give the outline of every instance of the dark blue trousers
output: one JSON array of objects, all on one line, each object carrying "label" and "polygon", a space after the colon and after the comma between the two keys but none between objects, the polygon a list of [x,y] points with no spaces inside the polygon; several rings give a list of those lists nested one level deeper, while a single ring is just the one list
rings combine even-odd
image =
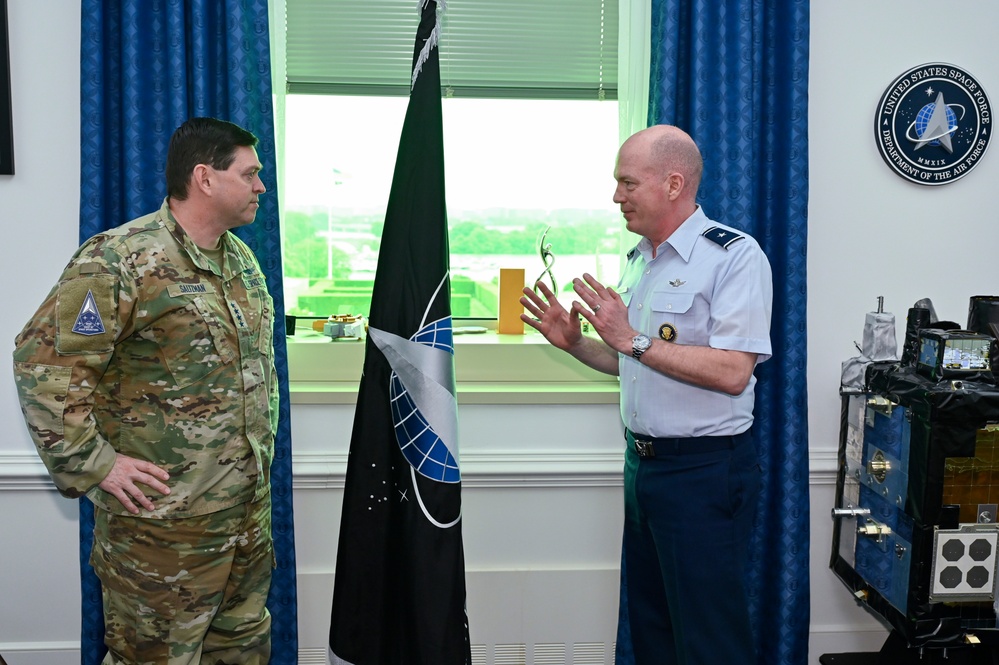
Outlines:
[{"label": "dark blue trousers", "polygon": [[[625,509],[622,582],[627,586],[627,616],[636,665],[750,665],[756,661],[756,644],[750,624],[745,576],[749,542],[760,489],[761,471],[749,432],[732,437],[729,446],[707,452],[699,452],[696,439],[683,440],[679,446],[657,449],[655,457],[639,457],[630,433],[624,471]],[[717,436],[707,440],[718,448]]]}]

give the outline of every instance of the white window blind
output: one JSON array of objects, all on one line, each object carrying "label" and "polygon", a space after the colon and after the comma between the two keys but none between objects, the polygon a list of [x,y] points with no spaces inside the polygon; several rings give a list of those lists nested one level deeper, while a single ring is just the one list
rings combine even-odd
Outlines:
[{"label": "white window blind", "polygon": [[[462,97],[562,99],[616,99],[618,63],[618,0],[448,0],[443,20],[440,47],[442,85],[450,96]],[[408,95],[414,43],[419,17],[416,0],[286,0],[287,58],[287,89],[288,93]]]}]

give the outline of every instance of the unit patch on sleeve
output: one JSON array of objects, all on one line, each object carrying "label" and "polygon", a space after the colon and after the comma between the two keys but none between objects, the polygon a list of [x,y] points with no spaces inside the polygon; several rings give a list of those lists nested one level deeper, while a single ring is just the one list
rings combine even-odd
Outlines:
[{"label": "unit patch on sleeve", "polygon": [[113,294],[114,277],[106,274],[98,274],[65,281],[58,286],[56,348],[59,353],[102,353],[110,351],[113,345],[114,331],[113,313],[115,309]]},{"label": "unit patch on sleeve", "polygon": [[92,290],[88,290],[85,298],[72,329],[72,332],[84,335],[97,335],[105,332],[105,328],[99,312],[93,295]]}]

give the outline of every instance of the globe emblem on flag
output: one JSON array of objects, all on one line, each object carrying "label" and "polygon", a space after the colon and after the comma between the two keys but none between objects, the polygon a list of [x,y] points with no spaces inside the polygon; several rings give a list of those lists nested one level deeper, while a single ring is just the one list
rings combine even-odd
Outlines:
[{"label": "globe emblem on flag", "polygon": [[398,376],[394,375],[391,382],[390,392],[396,435],[401,451],[411,466],[422,476],[439,482],[452,483],[460,482],[460,473],[457,461],[441,438],[435,431],[408,395]]},{"label": "globe emblem on flag", "polygon": [[385,355],[392,370],[389,381],[389,395],[394,431],[401,452],[413,471],[430,480],[445,483],[459,483],[461,479],[458,461],[457,422],[453,369],[453,334],[451,317],[446,317],[422,326],[411,338],[407,339],[370,327],[369,334]]},{"label": "globe emblem on flag", "polygon": [[[928,145],[936,146],[940,145],[939,137],[927,137],[926,134],[930,119],[936,107],[936,102],[930,102],[921,108],[917,115],[914,124],[915,131],[920,140],[929,140]],[[945,107],[948,133],[954,132],[957,128],[958,118],[951,105]]]}]

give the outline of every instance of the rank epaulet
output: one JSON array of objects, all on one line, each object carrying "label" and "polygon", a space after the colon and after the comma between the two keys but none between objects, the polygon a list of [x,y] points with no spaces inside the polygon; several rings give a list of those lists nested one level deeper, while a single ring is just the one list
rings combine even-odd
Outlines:
[{"label": "rank epaulet", "polygon": [[727,249],[736,242],[746,237],[729,230],[716,226],[706,230],[701,234],[708,239]]}]

